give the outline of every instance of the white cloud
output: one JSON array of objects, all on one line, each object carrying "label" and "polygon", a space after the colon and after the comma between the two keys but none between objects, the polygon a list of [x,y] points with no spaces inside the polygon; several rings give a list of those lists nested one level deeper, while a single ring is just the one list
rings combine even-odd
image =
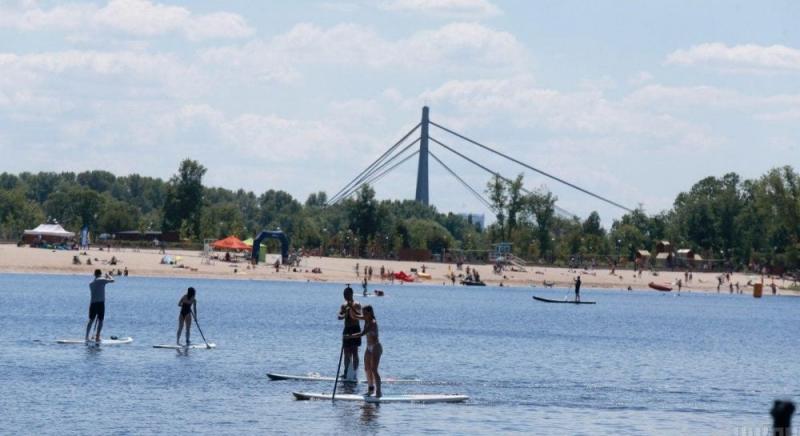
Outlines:
[{"label": "white cloud", "polygon": [[649,72],[645,71],[641,71],[636,74],[630,78],[629,77],[628,83],[634,86],[640,86],[644,84],[652,81],[655,77]]},{"label": "white cloud", "polygon": [[753,99],[738,92],[706,85],[681,87],[667,86],[660,84],[651,84],[637,89],[624,98],[627,104],[641,108],[656,107],[660,110],[701,106],[731,109],[753,104]]},{"label": "white cloud", "polygon": [[519,128],[544,128],[555,134],[570,136],[580,135],[615,136],[622,144],[652,144],[651,147],[693,149],[700,147],[715,147],[725,140],[711,134],[701,125],[656,110],[646,110],[623,99],[616,101],[609,100],[602,91],[564,93],[556,90],[536,87],[529,78],[521,77],[514,79],[499,79],[449,81],[435,89],[424,92],[416,99],[453,109],[463,125],[485,125],[500,119],[510,119]]},{"label": "white cloud", "polygon": [[[80,95],[90,95],[96,89],[119,96],[135,97],[148,89],[153,90],[152,94],[159,97],[172,96],[200,96],[205,79],[193,68],[185,65],[171,55],[132,51],[106,52],[94,51],[66,50],[68,51],[38,53],[19,55],[11,53],[0,53],[0,91],[15,92],[22,90],[33,92],[52,92],[54,98],[67,95],[72,87],[68,85],[78,79],[83,83]],[[115,86],[111,88],[103,88],[110,84]]]},{"label": "white cloud", "polygon": [[198,15],[183,7],[166,5],[145,0],[111,0],[108,4],[100,8],[90,3],[78,3],[59,5],[45,10],[31,3],[15,8],[0,8],[0,27],[8,27],[26,31],[64,31],[97,32],[101,33],[105,30],[111,30],[138,37],[153,37],[176,33],[194,41],[217,38],[239,38],[251,36],[254,32],[240,15],[226,12],[220,12]]},{"label": "white cloud", "polygon": [[755,118],[762,121],[779,122],[790,122],[795,123],[800,120],[800,107],[796,108],[778,112],[769,112],[756,114]]},{"label": "white cloud", "polygon": [[482,17],[496,16],[502,13],[499,7],[487,0],[385,0],[381,6],[385,9],[395,11],[408,11],[439,16]]},{"label": "white cloud", "polygon": [[494,70],[519,70],[527,63],[527,57],[524,47],[509,33],[495,30],[476,23],[451,23],[434,30],[419,31],[405,39],[387,40],[370,28],[354,24],[341,24],[328,28],[323,28],[313,24],[297,24],[287,32],[267,40],[254,40],[243,45],[209,49],[203,52],[202,59],[207,63],[235,69],[240,73],[243,69],[253,76],[263,79],[290,82],[301,76],[300,67],[304,65],[328,64],[379,69],[394,67],[435,69],[442,68],[453,70],[473,68],[490,68]]},{"label": "white cloud", "polygon": [[666,64],[689,65],[704,65],[720,69],[724,71],[760,73],[769,73],[793,71],[800,71],[800,50],[781,45],[764,46],[755,44],[748,44],[731,46],[721,43],[707,43],[698,45],[685,50],[677,50],[667,56]]}]

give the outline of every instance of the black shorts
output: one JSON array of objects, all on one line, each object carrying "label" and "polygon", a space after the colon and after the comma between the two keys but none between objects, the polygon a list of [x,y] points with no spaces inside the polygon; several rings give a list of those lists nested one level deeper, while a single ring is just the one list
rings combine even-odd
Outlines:
[{"label": "black shorts", "polygon": [[[360,347],[362,341],[360,337],[355,338],[343,338],[343,347],[346,348]],[[344,328],[343,334],[347,335],[356,333],[360,333],[360,326],[356,325]]]},{"label": "black shorts", "polygon": [[91,302],[89,310],[89,319],[92,320],[96,317],[100,320],[104,320],[104,316],[105,308],[104,302]]}]

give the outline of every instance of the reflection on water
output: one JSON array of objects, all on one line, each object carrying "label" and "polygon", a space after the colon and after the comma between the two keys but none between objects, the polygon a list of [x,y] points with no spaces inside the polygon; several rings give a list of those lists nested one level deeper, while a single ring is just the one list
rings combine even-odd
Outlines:
[{"label": "reflection on water", "polygon": [[380,403],[374,403],[372,404],[368,403],[364,403],[361,407],[361,423],[369,426],[377,423],[377,420],[379,416],[380,407]]}]

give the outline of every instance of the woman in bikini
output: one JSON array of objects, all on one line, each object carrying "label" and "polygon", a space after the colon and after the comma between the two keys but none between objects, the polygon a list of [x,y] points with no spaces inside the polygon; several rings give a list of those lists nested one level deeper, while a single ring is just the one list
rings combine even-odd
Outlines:
[{"label": "woman in bikini", "polygon": [[176,342],[180,346],[180,338],[182,331],[185,325],[186,346],[190,346],[190,332],[193,314],[196,314],[196,302],[195,295],[196,291],[193,287],[189,287],[186,294],[179,300],[178,304],[181,308],[179,318]]},{"label": "woman in bikini", "polygon": [[377,321],[375,317],[374,311],[371,305],[367,305],[362,308],[362,315],[365,322],[362,332],[346,336],[353,338],[365,336],[367,340],[367,345],[364,357],[364,369],[366,374],[369,387],[366,395],[369,396],[373,394],[378,398],[382,396],[381,385],[381,378],[379,374],[378,369],[382,353],[382,347],[379,338],[379,333]]}]

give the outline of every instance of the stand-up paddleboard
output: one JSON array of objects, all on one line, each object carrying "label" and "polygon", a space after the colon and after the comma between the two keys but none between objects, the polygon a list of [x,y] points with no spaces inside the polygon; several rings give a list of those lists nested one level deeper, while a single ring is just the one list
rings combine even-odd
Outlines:
[{"label": "stand-up paddleboard", "polygon": [[[335,382],[335,377],[328,377],[315,374],[301,376],[303,375],[293,375],[273,373],[266,373],[270,380],[277,381],[304,381],[327,382]],[[382,377],[382,383],[395,383],[399,384],[404,383],[420,383],[421,381],[417,379],[397,379]],[[357,380],[349,380],[341,377],[337,380],[341,383],[366,383],[365,379]]]},{"label": "stand-up paddleboard", "polygon": [[586,301],[564,300],[554,300],[535,296],[531,297],[535,300],[547,303],[555,303],[578,304],[596,304],[596,302],[592,301]]},{"label": "stand-up paddleboard", "polygon": [[194,343],[187,346],[188,345],[169,344],[165,344],[153,345],[153,348],[162,349],[184,350],[189,349],[197,349],[216,348],[216,343],[208,343],[208,346],[204,343]]},{"label": "stand-up paddleboard", "polygon": [[[335,400],[346,401],[356,401],[370,403],[442,403],[447,402],[451,403],[467,401],[469,397],[465,395],[437,394],[390,395],[377,398],[373,396],[358,395],[352,394],[339,394],[335,396]],[[333,399],[331,393],[317,393],[293,392],[294,397],[298,400],[326,400],[330,401]]]},{"label": "stand-up paddleboard", "polygon": [[89,346],[100,346],[129,344],[129,343],[133,342],[133,338],[129,337],[122,337],[120,338],[116,338],[102,339],[98,342],[93,340],[73,339],[64,339],[55,341],[59,344],[86,345]]}]

